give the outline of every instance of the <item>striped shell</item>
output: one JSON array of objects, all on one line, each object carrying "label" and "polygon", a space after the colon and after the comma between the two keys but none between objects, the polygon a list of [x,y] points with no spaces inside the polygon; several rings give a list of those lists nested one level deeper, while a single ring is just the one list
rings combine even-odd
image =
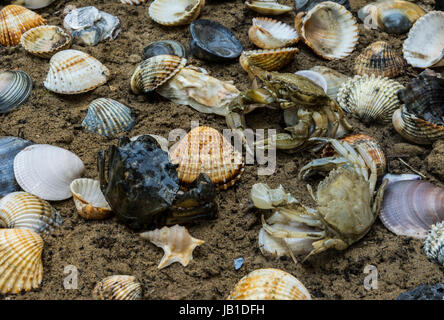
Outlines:
[{"label": "striped shell", "polygon": [[375,121],[387,123],[391,121],[393,112],[400,107],[400,102],[397,95],[398,90],[405,88],[401,84],[393,80],[386,78],[365,75],[363,76],[357,75],[343,84],[338,93],[337,98],[338,102],[344,111],[352,114],[365,123],[370,123]]},{"label": "striped shell", "polygon": [[156,22],[162,25],[169,26],[177,26],[186,25],[190,23],[198,17],[202,9],[205,4],[205,0],[154,0],[151,4],[148,10],[149,16]]},{"label": "striped shell", "polygon": [[178,164],[177,172],[180,182],[184,185],[189,185],[202,173],[207,174],[215,185],[217,189],[226,189],[234,184],[239,179],[244,169],[244,163],[241,154],[236,150],[232,146],[226,138],[216,130],[212,128],[201,126],[193,129],[174,146],[169,154],[172,164]]},{"label": "striped shell", "polygon": [[87,130],[109,138],[113,138],[122,132],[126,132],[131,130],[135,124],[136,118],[133,110],[126,106],[114,100],[107,98],[98,98],[90,103],[87,114],[81,125],[87,129]]},{"label": "striped shell", "polygon": [[250,28],[248,32],[250,41],[260,48],[265,49],[272,49],[290,46],[295,43],[299,40],[299,36],[295,29],[284,23],[273,19],[263,17],[265,18],[253,18],[253,24]]},{"label": "striped shell", "polygon": [[41,16],[34,12],[28,9],[21,6],[15,5],[9,5],[0,10],[0,44],[7,47],[10,46],[17,46],[20,42],[21,36],[27,31],[35,27],[46,24],[46,20]]},{"label": "striped shell", "polygon": [[148,1],[146,0],[120,0],[120,2],[125,4],[136,5],[144,4]]},{"label": "striped shell", "polygon": [[0,73],[0,114],[9,112],[13,110],[23,104],[28,98],[32,90],[33,84],[31,79],[28,74],[22,71],[6,71]]},{"label": "striped shell", "polygon": [[77,50],[70,49],[57,52],[50,60],[50,68],[44,83],[45,88],[56,93],[63,94],[77,94],[86,92],[94,89],[102,85],[107,82],[110,72],[105,66],[92,56]]},{"label": "striped shell", "polygon": [[249,9],[258,13],[265,15],[279,15],[287,13],[292,11],[292,7],[284,5],[279,4],[278,2],[272,1],[257,0],[257,1],[253,0],[251,1],[246,1],[245,4]]},{"label": "striped shell", "polygon": [[444,221],[436,224],[431,227],[426,237],[424,244],[424,249],[426,254],[430,259],[439,264],[444,266]]},{"label": "striped shell", "polygon": [[41,257],[43,246],[43,240],[38,234],[32,231],[23,229],[0,229],[0,294],[14,293],[18,293],[23,290],[28,291],[34,288],[38,288],[41,282],[43,275],[43,267]]},{"label": "striped shell", "polygon": [[333,69],[323,66],[315,66],[310,69],[310,70],[314,71],[322,75],[323,76],[327,83],[327,95],[332,99],[336,100],[337,98],[337,94],[339,90],[343,83],[347,81],[349,77]]},{"label": "striped shell", "polygon": [[24,49],[30,53],[37,56],[44,58],[49,58],[57,52],[67,49],[71,46],[72,40],[71,34],[61,28],[57,26],[48,25],[44,25],[32,29],[23,34],[21,38],[21,44]]},{"label": "striped shell", "polygon": [[256,50],[244,51],[240,57],[239,61],[243,69],[247,72],[249,72],[249,65],[252,64],[261,68],[267,71],[273,71],[281,69],[293,61],[295,56],[300,50],[296,48],[280,48],[278,49]]},{"label": "striped shell", "polygon": [[142,297],[142,288],[141,283],[137,282],[136,277],[127,275],[114,275],[105,278],[98,282],[94,288],[92,292],[92,296],[94,300],[140,300]]},{"label": "striped shell", "polygon": [[60,226],[62,222],[62,218],[58,212],[46,201],[26,192],[14,192],[7,195],[0,200],[0,227],[7,228],[27,229],[40,234],[44,232],[53,231],[55,227]]},{"label": "striped shell", "polygon": [[231,292],[227,299],[230,300],[311,300],[311,295],[301,282],[292,275],[282,270],[271,268],[267,268],[265,269],[259,269],[251,272],[239,281]]},{"label": "striped shell", "polygon": [[101,190],[99,181],[91,179],[84,178],[75,179],[70,185],[70,188],[76,208],[78,211],[79,215],[86,219],[103,219],[107,218],[111,216],[112,210],[105,198]]}]

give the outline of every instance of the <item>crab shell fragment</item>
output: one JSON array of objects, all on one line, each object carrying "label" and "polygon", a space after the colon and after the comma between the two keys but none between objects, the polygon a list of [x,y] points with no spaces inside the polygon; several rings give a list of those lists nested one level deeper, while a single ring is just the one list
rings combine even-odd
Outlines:
[{"label": "crab shell fragment", "polygon": [[142,297],[142,288],[141,283],[137,282],[136,277],[127,275],[114,275],[105,278],[98,282],[94,288],[92,292],[92,296],[94,300],[140,300]]},{"label": "crab shell fragment", "polygon": [[154,0],[151,4],[148,10],[149,16],[156,22],[162,25],[169,26],[178,26],[185,25],[190,23],[198,17],[202,9],[205,4],[205,0]]},{"label": "crab shell fragment", "polygon": [[260,48],[265,49],[274,49],[283,47],[287,47],[294,44],[299,40],[299,36],[295,29],[284,23],[270,18],[262,17],[264,18],[253,18],[253,24],[250,28],[248,32],[249,37],[250,41]]},{"label": "crab shell fragment", "polygon": [[70,33],[57,26],[43,25],[32,29],[23,34],[21,38],[21,44],[24,49],[30,53],[37,56],[44,58],[50,58],[54,54],[62,50],[68,49],[71,45],[72,41],[72,37]]},{"label": "crab shell fragment", "polygon": [[104,219],[110,217],[112,212],[111,208],[105,198],[101,190],[99,181],[91,179],[83,178],[79,178],[81,179],[76,179],[71,183],[70,187],[73,197],[74,202],[80,216],[86,219]]}]

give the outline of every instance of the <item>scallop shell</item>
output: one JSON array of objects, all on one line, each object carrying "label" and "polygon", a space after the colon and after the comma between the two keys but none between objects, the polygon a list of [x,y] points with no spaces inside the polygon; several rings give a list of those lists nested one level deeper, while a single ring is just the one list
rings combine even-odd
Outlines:
[{"label": "scallop shell", "polygon": [[193,129],[173,147],[169,154],[172,164],[178,164],[177,172],[180,182],[184,185],[189,185],[202,173],[207,174],[215,185],[217,189],[226,189],[234,184],[239,179],[244,169],[244,163],[241,154],[235,150],[226,138],[216,130],[212,128],[201,126]]},{"label": "scallop shell", "polygon": [[106,200],[101,190],[99,181],[91,179],[83,178],[79,178],[81,179],[76,179],[70,184],[70,188],[76,208],[78,211],[79,215],[86,219],[103,219],[107,218],[111,216],[112,210],[110,206]]},{"label": "scallop shell", "polygon": [[133,110],[126,106],[114,100],[107,98],[99,98],[91,102],[88,109],[88,112],[82,124],[88,131],[98,133],[98,134],[109,138],[113,138],[122,132],[126,132],[131,130],[135,124],[136,118]]},{"label": "scallop shell", "polygon": [[338,102],[344,111],[352,114],[365,123],[369,123],[375,121],[389,123],[392,118],[393,112],[401,106],[397,93],[399,90],[404,88],[401,84],[393,80],[386,78],[365,75],[363,76],[357,75],[343,84],[338,93],[337,98]]},{"label": "scallop shell", "polygon": [[314,71],[322,75],[323,76],[327,83],[327,95],[332,99],[336,100],[337,98],[337,94],[339,90],[343,83],[347,81],[349,77],[333,69],[323,66],[315,66],[310,69],[310,70]]},{"label": "scallop shell", "polygon": [[158,270],[166,267],[175,262],[180,262],[185,268],[192,259],[192,252],[197,246],[202,245],[204,241],[192,237],[186,228],[178,225],[171,227],[164,227],[161,229],[156,229],[152,231],[145,232],[140,234],[141,237],[150,241],[157,246],[164,250],[164,255],[158,266]]},{"label": "scallop shell", "polygon": [[250,41],[260,48],[265,49],[272,49],[290,46],[294,44],[299,40],[299,36],[295,29],[284,23],[270,18],[253,18],[253,24],[250,28],[248,32]]},{"label": "scallop shell", "polygon": [[358,26],[356,21],[352,14],[344,7],[336,3],[330,1],[326,1],[319,4],[314,7],[303,17],[303,13],[298,14],[295,21],[299,35],[303,38],[306,44],[314,50],[316,54],[328,60],[337,59],[341,59],[349,56],[354,49],[358,41]]},{"label": "scallop shell", "polygon": [[131,89],[135,94],[151,92],[165,83],[180,71],[186,64],[187,59],[171,55],[157,55],[141,62],[133,73],[131,80]]},{"label": "scallop shell", "polygon": [[142,299],[142,288],[141,283],[137,282],[136,277],[127,275],[114,275],[105,278],[98,282],[94,288],[92,292],[92,296],[94,300],[138,300]]},{"label": "scallop shell", "polygon": [[144,4],[148,1],[146,0],[120,0],[120,2],[125,4],[136,5]]},{"label": "scallop shell", "polygon": [[86,92],[94,89],[102,85],[107,82],[110,72],[103,64],[93,57],[80,51],[70,49],[57,52],[50,60],[50,69],[44,82],[44,86],[49,90],[61,94],[77,94]]},{"label": "scallop shell", "polygon": [[402,181],[391,183],[386,187],[380,213],[381,220],[386,227],[395,234],[400,235],[409,236],[415,238],[424,239],[428,231],[433,224],[440,222],[444,219],[444,189],[437,187],[429,182],[413,180],[415,181]]},{"label": "scallop shell", "polygon": [[55,201],[67,199],[71,197],[70,185],[73,180],[80,177],[84,170],[83,162],[74,153],[59,147],[49,145],[36,144],[27,147],[18,153],[14,160],[14,172],[16,180],[22,189],[43,199]]},{"label": "scallop shell", "polygon": [[272,1],[264,1],[260,0],[256,1],[252,0],[254,1],[246,1],[245,4],[249,9],[258,13],[265,15],[279,15],[287,13],[291,11],[292,11],[292,7],[284,5],[279,4],[278,2]]},{"label": "scallop shell", "polygon": [[401,57],[397,55],[395,51],[391,49],[387,43],[383,41],[378,41],[370,45],[355,59],[354,72],[359,75],[371,75],[392,78],[402,74],[406,66],[406,61]]},{"label": "scallop shell", "polygon": [[270,268],[253,270],[238,282],[230,293],[227,299],[230,300],[311,300],[311,295],[301,282],[289,273],[278,269]]},{"label": "scallop shell", "polygon": [[62,218],[58,212],[47,202],[27,192],[14,192],[7,195],[0,200],[0,227],[8,228],[27,229],[40,234],[44,232],[53,231],[55,227],[60,226],[62,222]]},{"label": "scallop shell", "polygon": [[281,69],[294,60],[295,55],[300,51],[296,48],[280,48],[278,49],[256,50],[244,51],[240,57],[240,63],[243,69],[247,72],[249,72],[249,65],[252,64],[257,66],[265,70],[269,71],[273,71]]},{"label": "scallop shell", "polygon": [[205,0],[154,0],[151,4],[148,11],[150,17],[156,22],[162,25],[169,26],[177,26],[186,25],[190,23],[198,17],[202,9],[205,4]]},{"label": "scallop shell", "polygon": [[424,244],[424,249],[426,254],[430,259],[439,264],[444,266],[444,221],[436,224],[432,226],[427,235]]},{"label": "scallop shell", "polygon": [[25,72],[21,71],[6,71],[0,73],[0,114],[9,112],[23,104],[28,98],[32,90],[33,85],[30,77]]},{"label": "scallop shell", "polygon": [[21,40],[21,44],[25,50],[34,55],[45,58],[50,58],[54,54],[59,51],[67,49],[71,46],[72,40],[72,36],[68,32],[57,26],[45,25],[30,29],[22,35]]},{"label": "scallop shell", "polygon": [[0,294],[14,293],[18,293],[23,290],[28,291],[34,288],[38,288],[41,282],[43,275],[43,267],[41,257],[43,246],[43,240],[38,234],[30,230],[20,229],[0,229]]},{"label": "scallop shell", "polygon": [[10,46],[17,46],[20,42],[21,36],[27,31],[35,27],[46,24],[46,20],[42,17],[36,13],[32,11],[21,6],[15,5],[9,5],[0,10],[0,44],[7,47]]}]

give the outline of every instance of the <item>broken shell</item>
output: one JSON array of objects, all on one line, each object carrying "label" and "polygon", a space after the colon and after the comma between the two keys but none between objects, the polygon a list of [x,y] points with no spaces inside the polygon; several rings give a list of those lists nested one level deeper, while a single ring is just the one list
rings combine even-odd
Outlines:
[{"label": "broken shell", "polygon": [[430,259],[439,264],[444,266],[444,221],[436,224],[431,227],[427,234],[426,239],[424,243],[424,249],[426,254]]},{"label": "broken shell", "polygon": [[9,5],[0,10],[0,44],[7,47],[10,46],[17,46],[20,42],[21,36],[27,31],[35,27],[46,24],[46,20],[42,17],[36,13],[32,11],[21,6],[15,5]]},{"label": "broken shell", "polygon": [[94,288],[92,292],[92,296],[94,300],[140,300],[142,297],[142,287],[140,283],[136,281],[136,277],[127,275],[114,275],[105,278],[98,282]]},{"label": "broken shell", "polygon": [[251,1],[246,1],[245,4],[247,8],[251,9],[251,10],[264,15],[279,15],[287,13],[291,11],[292,11],[292,7],[284,5],[279,4],[278,2],[272,1],[253,0]]},{"label": "broken shell", "polygon": [[239,281],[231,292],[227,299],[230,300],[311,300],[310,294],[303,284],[300,281],[290,274],[282,270],[271,268],[259,269],[251,272]]},{"label": "broken shell", "polygon": [[[323,2],[328,1],[326,0],[294,0],[295,10],[296,14],[298,12],[306,12],[310,10],[316,5]],[[348,10],[351,11],[349,0],[333,0],[333,2],[337,3],[343,6]]]},{"label": "broken shell", "polygon": [[148,1],[146,0],[120,0],[120,2],[125,4],[136,5],[144,4]]},{"label": "broken shell", "polygon": [[236,150],[232,146],[225,137],[213,128],[201,126],[193,129],[184,137],[179,142],[169,153],[172,164],[178,164],[177,172],[180,182],[184,185],[189,185],[202,173],[207,174],[215,185],[217,189],[226,189],[234,184],[239,179],[244,169],[244,163],[241,154]]},{"label": "broken shell", "polygon": [[151,43],[143,49],[143,53],[142,60],[145,60],[158,55],[172,55],[177,56],[183,58],[187,58],[188,54],[187,49],[180,43],[176,41],[172,40],[162,40],[156,41]]},{"label": "broken shell", "polygon": [[166,267],[175,262],[180,262],[185,268],[192,259],[192,252],[197,246],[202,245],[204,241],[192,237],[186,228],[175,224],[173,227],[165,227],[146,232],[140,234],[141,237],[150,241],[157,246],[164,250],[164,255],[158,266],[158,270]]},{"label": "broken shell", "polygon": [[297,75],[299,75],[304,77],[310,80],[316,84],[320,87],[327,93],[328,89],[327,81],[325,79],[321,74],[311,70],[301,70],[294,73]]},{"label": "broken shell", "polygon": [[22,189],[43,199],[55,201],[67,199],[71,197],[70,185],[73,180],[80,177],[84,170],[83,162],[74,153],[59,147],[41,144],[35,144],[27,147],[18,153],[14,160],[14,172],[16,180]]},{"label": "broken shell", "polygon": [[72,38],[70,34],[61,28],[57,26],[44,25],[32,29],[23,34],[21,38],[21,44],[25,50],[34,55],[45,58],[50,58],[54,54],[59,51],[67,49],[71,46]]},{"label": "broken shell", "polygon": [[168,153],[169,147],[169,140],[161,136],[152,134],[144,134],[142,135],[135,136],[130,138],[130,141],[135,141],[140,137],[144,135],[146,135],[150,136],[155,139],[160,146],[162,150]]},{"label": "broken shell", "polygon": [[23,7],[24,6],[30,9],[39,9],[47,6],[54,2],[56,0],[20,0],[16,2],[23,3]]},{"label": "broken shell", "polygon": [[0,74],[0,114],[9,112],[23,104],[28,98],[32,90],[33,85],[31,79],[25,72],[21,71],[6,71],[1,73]]},{"label": "broken shell", "polygon": [[381,221],[389,230],[398,235],[402,235],[422,239],[426,237],[428,231],[433,224],[440,222],[444,219],[444,189],[437,187],[429,182],[423,181],[399,181],[388,185],[385,191],[380,214]]},{"label": "broken shell", "polygon": [[253,64],[267,71],[273,71],[281,69],[294,60],[295,55],[300,51],[296,48],[279,48],[277,49],[257,50],[243,51],[242,55],[241,55],[239,60],[242,67],[246,72],[249,72],[249,65]]},{"label": "broken shell", "polygon": [[27,192],[14,192],[7,195],[0,200],[0,227],[12,229],[27,229],[40,234],[44,232],[53,231],[55,227],[60,226],[62,222],[62,218],[58,212],[47,202]]},{"label": "broken shell", "polygon": [[205,3],[205,0],[154,0],[151,4],[148,10],[149,16],[156,22],[162,25],[169,26],[176,26],[185,25],[190,23],[198,17]]},{"label": "broken shell", "polygon": [[38,234],[30,230],[20,229],[0,229],[0,294],[14,293],[18,293],[23,290],[28,291],[34,288],[38,288],[41,282],[43,275],[43,267],[41,257],[43,246],[43,240]]},{"label": "broken shell", "polygon": [[104,219],[110,217],[112,212],[111,208],[105,198],[100,188],[100,183],[96,180],[84,178],[79,178],[81,179],[76,179],[70,184],[70,188],[76,208],[77,208],[79,215],[86,219]]},{"label": "broken shell", "polygon": [[253,24],[250,28],[248,32],[250,41],[260,48],[265,49],[273,49],[277,48],[286,47],[296,43],[299,39],[299,35],[297,33],[295,29],[284,23],[270,18],[253,18]]},{"label": "broken shell", "polygon": [[316,66],[309,69],[316,72],[322,75],[326,81],[327,83],[327,95],[332,99],[336,100],[337,98],[337,94],[339,90],[343,83],[347,81],[349,77],[337,71],[327,67],[321,66]]}]

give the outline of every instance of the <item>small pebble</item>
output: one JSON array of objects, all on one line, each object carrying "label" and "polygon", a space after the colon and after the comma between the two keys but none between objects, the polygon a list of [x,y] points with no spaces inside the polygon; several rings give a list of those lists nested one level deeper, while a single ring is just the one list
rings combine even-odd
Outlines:
[{"label": "small pebble", "polygon": [[241,258],[236,258],[234,261],[234,268],[236,271],[240,269],[243,265],[244,261],[244,258],[240,257]]}]

